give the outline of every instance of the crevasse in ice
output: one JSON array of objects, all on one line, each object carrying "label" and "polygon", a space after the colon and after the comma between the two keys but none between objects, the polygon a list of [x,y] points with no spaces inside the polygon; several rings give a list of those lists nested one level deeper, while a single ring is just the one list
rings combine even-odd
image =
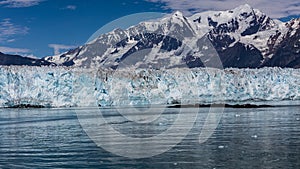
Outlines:
[{"label": "crevasse in ice", "polygon": [[186,69],[180,68],[160,70],[126,69],[114,71],[110,70],[74,68],[56,67],[0,67],[0,107],[11,107],[21,105],[28,105],[48,107],[96,106],[117,106],[140,105],[161,105],[178,103],[181,104],[230,102],[257,101],[282,100],[300,100],[300,70],[296,69],[265,68],[259,69],[229,69],[221,70],[209,68]]}]

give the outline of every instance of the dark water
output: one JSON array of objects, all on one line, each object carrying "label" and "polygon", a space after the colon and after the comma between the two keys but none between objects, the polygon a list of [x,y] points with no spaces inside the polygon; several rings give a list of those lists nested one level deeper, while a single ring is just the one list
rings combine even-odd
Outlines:
[{"label": "dark water", "polygon": [[[288,168],[300,168],[300,107],[296,106],[292,107],[263,108],[251,109],[234,109],[226,108],[216,129],[209,139],[205,143],[199,144],[199,133],[203,127],[208,112],[208,108],[201,108],[193,128],[184,140],[168,151],[162,154],[147,158],[139,159],[132,159],[115,155],[106,151],[94,143],[88,136],[82,128],[77,118],[75,110],[69,109],[0,109],[0,168],[142,168],[211,168]],[[156,120],[147,127],[142,124],[133,123],[123,118],[113,109],[107,109],[102,111],[106,119],[117,130],[122,133],[133,137],[138,135],[151,137],[167,130],[174,121],[178,113],[178,109],[167,109],[165,113],[160,116],[160,120]],[[182,110],[188,114],[193,109],[189,108]],[[86,118],[93,118],[93,116],[87,115]],[[184,124],[177,127],[185,128]]]}]

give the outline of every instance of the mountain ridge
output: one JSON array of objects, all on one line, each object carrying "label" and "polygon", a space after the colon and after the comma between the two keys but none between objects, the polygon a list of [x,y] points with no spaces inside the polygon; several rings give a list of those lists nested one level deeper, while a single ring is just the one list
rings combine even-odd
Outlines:
[{"label": "mountain ridge", "polygon": [[53,63],[48,62],[43,59],[37,59],[33,58],[25,57],[18,55],[5,54],[0,51],[0,65],[4,65],[9,66],[14,65],[25,66],[23,65],[30,66],[39,66],[46,65],[50,65]]}]

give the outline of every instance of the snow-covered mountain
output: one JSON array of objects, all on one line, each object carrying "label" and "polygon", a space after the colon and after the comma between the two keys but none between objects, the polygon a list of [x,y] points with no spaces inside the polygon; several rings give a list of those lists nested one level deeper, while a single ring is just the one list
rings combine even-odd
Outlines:
[{"label": "snow-covered mountain", "polygon": [[242,5],[232,10],[224,11],[210,11],[196,14],[187,18],[180,12],[176,12],[157,21],[142,22],[125,30],[117,29],[101,36],[89,43],[67,52],[61,55],[45,57],[46,61],[60,65],[80,67],[98,67],[105,68],[109,67],[114,68],[122,66],[165,68],[180,67],[200,67],[204,66],[215,67],[219,67],[217,60],[219,56],[224,67],[234,67],[241,68],[248,67],[252,68],[268,66],[291,67],[296,68],[300,68],[300,19],[295,19],[285,23],[278,20],[272,19],[262,12],[247,5]]}]

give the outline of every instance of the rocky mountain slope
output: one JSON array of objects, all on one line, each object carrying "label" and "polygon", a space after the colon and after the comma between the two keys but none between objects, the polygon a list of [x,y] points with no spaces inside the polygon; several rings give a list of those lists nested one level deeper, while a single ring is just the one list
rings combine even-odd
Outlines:
[{"label": "rocky mountain slope", "polygon": [[5,54],[0,52],[0,65],[9,65],[7,66],[14,65],[19,65],[36,66],[46,65],[50,65],[53,64],[42,59],[36,59],[32,58],[24,57],[17,55],[13,55]]}]

